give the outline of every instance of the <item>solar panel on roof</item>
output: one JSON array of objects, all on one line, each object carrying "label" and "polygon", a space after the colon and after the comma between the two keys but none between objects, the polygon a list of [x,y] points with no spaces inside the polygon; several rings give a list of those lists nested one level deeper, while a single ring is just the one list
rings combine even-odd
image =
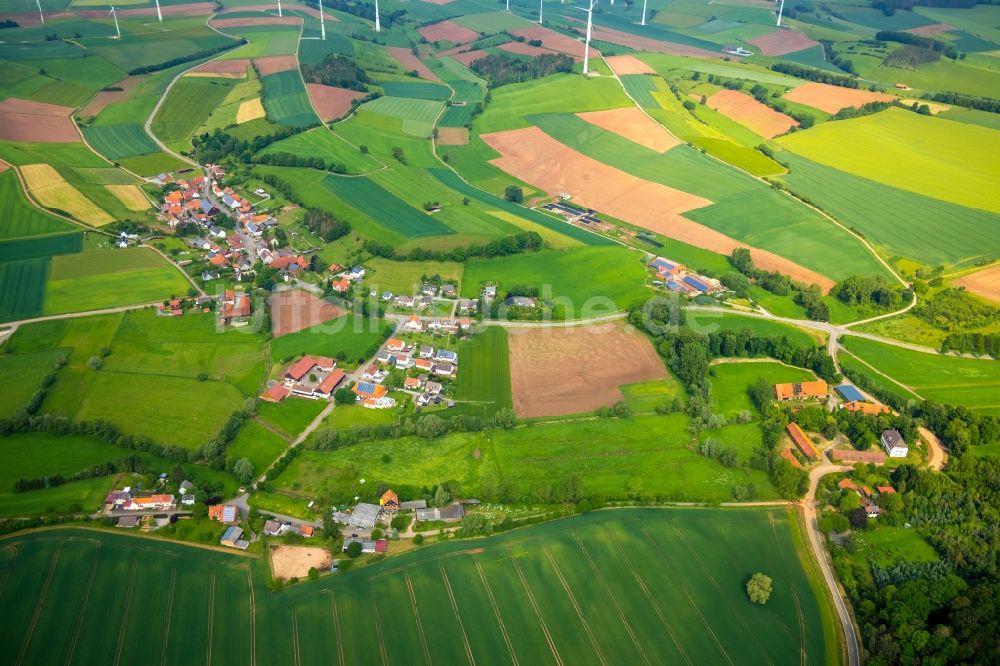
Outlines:
[{"label": "solar panel on roof", "polygon": [[853,386],[847,384],[836,387],[836,391],[843,397],[843,399],[849,402],[860,401],[865,401],[865,399],[861,392]]},{"label": "solar panel on roof", "polygon": [[683,282],[702,292],[708,291],[708,286],[703,283],[692,276],[687,276],[683,278]]}]

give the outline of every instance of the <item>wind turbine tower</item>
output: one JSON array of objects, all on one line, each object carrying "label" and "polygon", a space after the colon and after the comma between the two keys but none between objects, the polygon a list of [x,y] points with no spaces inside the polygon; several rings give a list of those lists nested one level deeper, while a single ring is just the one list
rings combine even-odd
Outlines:
[{"label": "wind turbine tower", "polygon": [[380,17],[379,13],[378,0],[375,0],[375,31],[379,33],[381,29],[380,26]]},{"label": "wind turbine tower", "polygon": [[543,22],[543,4],[544,0],[540,0],[539,13],[539,19],[538,23],[541,25]]},{"label": "wind turbine tower", "polygon": [[644,26],[646,25],[647,7],[647,0],[643,0],[643,7],[642,14],[641,25]]},{"label": "wind turbine tower", "polygon": [[279,17],[283,17],[282,11],[281,0],[277,0],[277,5]]},{"label": "wind turbine tower", "polygon": [[42,25],[46,24],[45,23],[44,16],[42,10],[41,3],[40,5],[40,0],[36,0],[36,2],[39,12]]},{"label": "wind turbine tower", "polygon": [[155,0],[156,7],[158,19],[158,21],[162,23],[162,15],[160,7],[159,0]]},{"label": "wind turbine tower", "polygon": [[781,25],[781,20],[783,12],[784,0],[779,0],[780,2],[779,10],[777,18],[777,22],[776,25],[780,27]]},{"label": "wind turbine tower", "polygon": [[325,23],[323,9],[322,0],[319,0],[319,7],[321,30],[321,40],[325,40]]},{"label": "wind turbine tower", "polygon": [[582,73],[587,76],[589,69],[589,46],[592,34],[592,15],[594,7],[596,7],[598,0],[590,0],[588,9],[580,8],[576,8],[587,13],[587,26],[585,42],[585,47]]},{"label": "wind turbine tower", "polygon": [[117,35],[117,39],[120,39],[121,35],[114,6],[112,6],[109,15],[113,18],[116,30]]}]

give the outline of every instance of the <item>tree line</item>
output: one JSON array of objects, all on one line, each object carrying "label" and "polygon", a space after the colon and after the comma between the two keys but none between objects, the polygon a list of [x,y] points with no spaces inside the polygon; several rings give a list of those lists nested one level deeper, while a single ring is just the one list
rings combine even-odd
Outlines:
[{"label": "tree line", "polygon": [[771,70],[798,78],[848,88],[860,88],[859,82],[854,78],[787,62],[779,62],[770,66]]},{"label": "tree line", "polygon": [[336,217],[327,211],[316,208],[308,208],[304,218],[305,225],[315,234],[325,242],[329,243],[350,233],[351,227],[349,223]]},{"label": "tree line", "polygon": [[725,274],[721,280],[723,284],[734,291],[739,296],[748,298],[750,283],[756,284],[769,292],[779,296],[791,296],[794,302],[804,308],[808,318],[817,321],[829,321],[829,306],[823,300],[822,288],[815,284],[806,286],[777,271],[766,271],[756,267],[748,248],[735,248],[728,259],[736,271]]},{"label": "tree line", "polygon": [[963,95],[953,92],[941,92],[937,93],[926,93],[923,98],[940,103],[964,107],[994,113],[1000,113],[1000,100]]},{"label": "tree line", "polygon": [[471,257],[490,257],[505,256],[527,252],[534,252],[543,248],[545,242],[537,232],[530,231],[505,236],[492,240],[484,245],[475,243],[465,247],[457,247],[450,250],[433,250],[417,247],[403,253],[391,245],[370,239],[364,241],[363,248],[373,255],[397,261],[425,261],[429,260],[462,262]]},{"label": "tree line", "polygon": [[203,164],[217,164],[230,159],[244,163],[252,163],[254,154],[272,144],[304,131],[307,128],[282,127],[270,135],[258,136],[251,140],[242,139],[217,128],[211,133],[204,133],[191,139],[197,161]]},{"label": "tree line", "polygon": [[306,82],[317,83],[364,92],[368,92],[368,85],[371,81],[364,69],[358,66],[353,59],[337,54],[328,54],[320,63],[314,66],[304,63],[300,65],[302,75]]},{"label": "tree line", "polygon": [[958,52],[950,44],[928,37],[913,34],[908,32],[896,31],[878,31],[875,36],[876,41],[889,42],[894,42],[919,48],[932,51],[953,59],[958,57]]},{"label": "tree line", "polygon": [[230,50],[248,43],[246,39],[242,38],[235,41],[230,42],[211,49],[204,49],[188,55],[176,57],[166,61],[157,64],[138,67],[128,71],[129,76],[147,74],[170,68],[185,63],[207,58],[222,52]]},{"label": "tree line", "polygon": [[12,490],[17,493],[33,490],[56,487],[68,482],[108,476],[122,472],[144,473],[146,470],[145,461],[135,454],[92,466],[69,475],[56,474],[51,476],[32,478],[21,478],[16,481]]},{"label": "tree line", "polygon": [[559,72],[571,72],[574,62],[572,58],[564,54],[547,53],[528,58],[503,55],[488,55],[473,61],[470,65],[471,69],[481,76],[489,81],[490,87],[496,87],[511,83],[523,82],[544,77]]}]

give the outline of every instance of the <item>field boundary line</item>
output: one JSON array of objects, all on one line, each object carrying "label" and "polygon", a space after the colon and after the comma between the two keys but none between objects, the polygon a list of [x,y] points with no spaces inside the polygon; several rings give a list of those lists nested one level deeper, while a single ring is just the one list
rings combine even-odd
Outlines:
[{"label": "field boundary line", "polygon": [[164,631],[164,636],[160,662],[162,666],[166,666],[167,654],[167,647],[170,634],[171,622],[171,616],[176,582],[177,568],[175,563],[171,573],[171,577],[167,603],[165,614],[166,620]]},{"label": "field boundary line", "polygon": [[336,602],[336,593],[331,589],[331,605],[332,613],[337,640],[337,647],[340,666],[346,666],[343,648],[343,640],[340,627],[339,618],[339,614]]},{"label": "field boundary line", "polygon": [[508,545],[508,556],[526,593],[550,648],[559,666],[563,666],[564,663],[556,647],[551,635],[538,606],[535,598],[526,580],[520,567],[515,558],[510,555],[510,548]]},{"label": "field boundary line", "polygon": [[256,612],[255,593],[253,587],[252,575],[249,567],[243,564],[242,567],[247,577],[250,601],[250,611],[251,633],[250,639],[251,657],[251,664],[256,665]]},{"label": "field boundary line", "polygon": [[[101,545],[99,541],[96,555],[92,564],[81,605],[80,611],[68,649],[65,665],[68,666],[72,663],[72,659],[83,623],[90,594],[101,552]],[[2,585],[0,585],[0,592],[2,592]]]},{"label": "field boundary line", "polygon": [[[685,596],[693,609],[700,619],[715,643],[726,660],[731,666],[735,666],[735,664],[710,625],[696,604],[694,599],[683,584],[677,585]],[[655,542],[643,526],[640,530],[650,545],[658,552],[658,549]],[[659,558],[664,564],[668,564],[666,560]]]},{"label": "field boundary line", "polygon": [[511,640],[502,619],[502,617],[491,588],[486,578],[478,558],[474,557],[474,560],[478,574],[488,596],[503,638],[511,656],[512,662],[515,666],[519,666],[519,660],[515,651]]},{"label": "field boundary line", "polygon": [[[673,525],[672,529],[684,546],[692,556],[692,560],[696,562],[720,597],[723,597],[723,592],[715,578],[698,555],[697,551],[690,543],[686,536]],[[752,634],[752,630],[746,622],[745,618],[737,612],[736,616],[739,623],[748,631]],[[774,666],[774,663],[764,651],[761,654],[765,662],[770,666]],[[781,559],[784,561],[784,554]],[[768,512],[769,519],[771,514]],[[772,521],[772,529],[774,527]]]},{"label": "field boundary line", "polygon": [[294,657],[294,662],[297,666],[301,666],[301,659],[299,649],[299,641],[297,617],[296,609],[292,608],[291,614],[292,634],[292,642]]},{"label": "field boundary line", "polygon": [[211,662],[211,653],[214,629],[214,614],[215,592],[215,580],[216,574],[213,569],[210,579],[209,588],[209,597],[207,619],[207,632],[208,634],[206,644],[206,666],[210,666]]},{"label": "field boundary line", "polygon": [[616,539],[612,540],[628,567],[630,572],[642,590],[648,601],[656,613],[682,658],[690,666],[695,666],[689,657],[677,637],[672,627],[660,608],[645,582],[639,575],[627,553],[621,545]]},{"label": "field boundary line", "polygon": [[422,648],[427,664],[432,664],[433,662],[431,658],[428,646],[422,625],[419,612],[417,608],[415,596],[411,580],[408,574],[404,574],[404,578],[419,635]]},{"label": "field boundary line", "polygon": [[607,662],[596,640],[590,627],[585,618],[572,590],[566,581],[547,545],[543,543],[542,550],[550,564],[553,568],[559,581],[567,595],[589,639],[600,662],[606,666]]},{"label": "field boundary line", "polygon": [[844,353],[865,366],[869,369],[902,389],[918,399],[923,400],[924,398],[910,387],[902,383],[885,373],[879,370],[866,361],[842,346],[837,353]]},{"label": "field boundary line", "polygon": [[575,528],[571,533],[576,543],[583,554],[598,581],[599,580],[607,595],[614,605],[625,630],[645,663],[649,664],[651,663],[644,649],[633,632],[630,625],[627,621],[620,603],[615,596],[602,573],[597,567],[590,554],[586,549]]},{"label": "field boundary line", "polygon": [[472,653],[470,644],[462,622],[461,617],[453,591],[445,569],[443,560],[438,559],[440,573],[444,581],[451,605],[462,635],[463,642],[469,663],[474,665],[475,661]]},{"label": "field boundary line", "polygon": [[385,643],[381,626],[381,622],[377,602],[375,591],[374,580],[369,582],[370,598],[375,617],[376,633],[382,662],[383,666],[389,666]]},{"label": "field boundary line", "polygon": [[121,624],[116,649],[115,657],[113,662],[115,666],[119,664],[124,643],[128,619],[128,613],[130,608],[132,597],[134,582],[134,578],[137,567],[137,557],[133,556],[127,589]]},{"label": "field boundary line", "polygon": [[61,545],[56,551],[53,556],[46,579],[38,599],[32,619],[23,639],[16,663],[19,666],[23,661],[41,613],[54,572],[58,563],[61,551]]}]

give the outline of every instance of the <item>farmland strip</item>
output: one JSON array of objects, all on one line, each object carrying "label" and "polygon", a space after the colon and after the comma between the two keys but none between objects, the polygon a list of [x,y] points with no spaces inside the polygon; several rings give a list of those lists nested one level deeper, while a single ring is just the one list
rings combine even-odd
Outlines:
[{"label": "farmland strip", "polygon": [[[79,614],[69,646],[67,653],[66,662],[67,666],[71,663],[72,659],[82,626],[86,609],[88,602],[101,552],[101,543],[96,540],[98,551],[94,559],[88,578]],[[0,593],[2,593],[2,586],[0,586]]]},{"label": "farmland strip", "polygon": [[480,578],[492,606],[499,627],[503,638],[508,648],[513,664],[518,666],[519,662],[511,640],[507,631],[491,588],[485,576],[478,558],[473,558]]},{"label": "farmland strip", "polygon": [[208,635],[206,643],[206,666],[211,666],[211,651],[213,639],[214,611],[215,587],[215,572],[213,569],[209,584],[209,598],[207,618],[208,618]]},{"label": "farmland strip", "polygon": [[252,578],[249,567],[245,566],[243,567],[247,577],[250,599],[251,640],[250,644],[251,652],[251,664],[256,665],[256,609]]},{"label": "farmland strip", "polygon": [[294,660],[296,666],[301,666],[301,660],[299,648],[299,641],[297,617],[295,609],[292,609],[291,615],[292,629],[292,637]]},{"label": "farmland strip", "polygon": [[450,581],[444,568],[443,562],[439,562],[439,567],[441,575],[444,581],[451,605],[460,629],[462,633],[462,637],[466,653],[470,664],[476,664],[472,653],[470,644],[462,622],[460,614]]},{"label": "farmland strip", "polygon": [[166,666],[167,647],[171,626],[171,615],[174,596],[177,573],[175,564],[171,571],[171,577],[165,614],[166,622],[164,630],[164,634],[163,645],[161,653],[161,666]]},{"label": "farmland strip", "polygon": [[133,557],[132,564],[130,572],[122,618],[116,650],[114,662],[115,666],[119,664],[126,634],[128,614],[131,602],[137,564],[137,557]]},{"label": "farmland strip", "polygon": [[432,661],[422,625],[419,612],[417,608],[416,601],[412,584],[408,574],[404,574],[404,578],[408,592],[421,644],[427,663],[431,665]]},{"label": "farmland strip", "polygon": [[571,589],[547,546],[543,544],[542,549],[549,562],[568,597],[591,643],[598,658],[602,664],[607,664],[606,660],[593,634]]},{"label": "farmland strip", "polygon": [[[512,563],[523,587],[527,595],[551,650],[556,661],[559,666],[563,666],[563,661],[557,650],[548,628],[541,614],[536,600],[516,560],[516,558],[510,557]],[[510,550],[508,546],[508,555]]]},{"label": "farmland strip", "polygon": [[338,654],[340,666],[346,666],[343,648],[343,642],[340,625],[335,593],[331,589],[331,604],[335,630],[336,631]]},{"label": "farmland strip", "polygon": [[61,546],[55,553],[51,562],[47,577],[40,593],[32,620],[24,637],[16,664],[20,665],[23,660],[35,628],[39,619],[44,602],[59,559]]},{"label": "farmland strip", "polygon": [[383,666],[388,666],[388,658],[381,626],[381,622],[380,618],[375,593],[374,578],[369,585],[372,608],[374,612],[377,637]]}]

